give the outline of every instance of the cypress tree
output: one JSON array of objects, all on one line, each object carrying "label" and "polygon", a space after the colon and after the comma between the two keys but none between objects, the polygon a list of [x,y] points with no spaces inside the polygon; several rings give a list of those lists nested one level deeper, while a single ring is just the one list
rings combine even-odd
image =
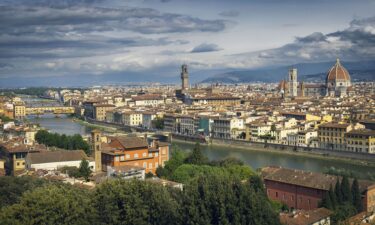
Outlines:
[{"label": "cypress tree", "polygon": [[339,179],[338,178],[335,186],[335,193],[337,201],[338,205],[339,204],[343,203],[343,198],[341,190],[341,187]]},{"label": "cypress tree", "polygon": [[333,208],[336,208],[338,205],[337,198],[334,192],[332,185],[330,185],[329,193],[329,197],[330,196]]},{"label": "cypress tree", "polygon": [[351,203],[352,201],[352,197],[349,181],[347,176],[344,176],[341,183],[341,190],[344,203],[345,202],[347,202]]},{"label": "cypress tree", "polygon": [[325,192],[324,198],[322,199],[321,206],[326,208],[329,209],[334,209],[331,198],[329,192]]},{"label": "cypress tree", "polygon": [[357,212],[361,212],[362,210],[361,194],[359,188],[358,180],[354,178],[351,189],[353,201],[352,202],[354,206],[357,210]]}]

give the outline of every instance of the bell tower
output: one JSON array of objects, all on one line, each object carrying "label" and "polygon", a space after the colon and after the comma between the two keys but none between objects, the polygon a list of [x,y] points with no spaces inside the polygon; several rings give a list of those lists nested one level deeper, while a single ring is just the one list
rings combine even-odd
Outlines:
[{"label": "bell tower", "polygon": [[189,87],[189,76],[187,68],[187,65],[185,64],[184,63],[181,67],[181,76],[182,86],[182,90],[187,90]]},{"label": "bell tower", "polygon": [[95,172],[101,172],[102,170],[102,161],[101,142],[101,131],[96,129],[91,131],[91,135],[92,149],[94,151],[95,167]]},{"label": "bell tower", "polygon": [[297,75],[297,69],[295,68],[293,68],[289,70],[289,80],[290,96],[293,97],[297,97],[297,90],[298,86]]}]

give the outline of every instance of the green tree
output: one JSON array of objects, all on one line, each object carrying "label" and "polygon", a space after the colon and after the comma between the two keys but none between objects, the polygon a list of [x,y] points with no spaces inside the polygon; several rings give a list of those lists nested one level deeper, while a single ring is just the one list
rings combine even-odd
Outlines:
[{"label": "green tree", "polygon": [[332,185],[330,185],[329,194],[332,204],[333,208],[336,208],[338,204],[337,197],[335,193],[334,192]]},{"label": "green tree", "polygon": [[339,221],[342,221],[356,214],[356,210],[354,206],[347,202],[346,203],[339,205],[335,211],[331,218],[333,223],[334,224],[338,224]]},{"label": "green tree", "polygon": [[343,198],[344,203],[345,202],[347,202],[351,203],[352,201],[352,197],[349,181],[347,176],[343,176],[341,183],[341,190]]},{"label": "green tree", "polygon": [[339,204],[343,203],[343,197],[342,193],[341,186],[339,179],[338,178],[335,186],[335,193],[337,200],[337,201]]},{"label": "green tree", "polygon": [[84,159],[82,159],[80,164],[79,171],[80,176],[82,176],[87,181],[89,181],[89,178],[92,172],[88,161]]},{"label": "green tree", "polygon": [[164,178],[171,179],[173,173],[179,166],[183,164],[185,159],[186,159],[186,154],[175,145],[173,146],[172,147],[171,156],[170,160],[169,160],[166,162],[164,167],[158,167],[158,169],[156,171],[157,176],[160,177]]},{"label": "green tree", "polygon": [[161,130],[164,129],[164,119],[159,117],[157,117],[153,120],[152,121],[152,126],[157,129]]},{"label": "green tree", "polygon": [[22,197],[19,203],[3,208],[0,213],[0,224],[78,224],[93,224],[92,218],[95,212],[91,206],[87,191],[66,185],[50,185],[48,186],[38,188],[32,191],[26,192]]},{"label": "green tree", "polygon": [[179,205],[171,193],[176,192],[176,190],[169,190],[161,185],[157,185],[147,182],[135,180],[127,180],[118,179],[105,182],[99,185],[96,189],[93,195],[93,206],[97,211],[97,215],[96,220],[98,224],[123,224],[127,225],[140,224],[168,224],[172,223],[179,224],[180,222]]},{"label": "green tree", "polygon": [[186,157],[185,163],[192,164],[200,165],[208,163],[208,160],[206,156],[202,153],[199,142],[198,141],[195,145],[193,150],[187,158]]},{"label": "green tree", "polygon": [[323,198],[321,203],[321,207],[324,207],[328,209],[334,209],[334,208],[329,192],[325,192],[325,194]]},{"label": "green tree", "polygon": [[357,212],[361,212],[362,210],[362,205],[361,194],[359,188],[358,180],[356,179],[354,179],[351,187],[353,202],[354,207],[357,209]]}]

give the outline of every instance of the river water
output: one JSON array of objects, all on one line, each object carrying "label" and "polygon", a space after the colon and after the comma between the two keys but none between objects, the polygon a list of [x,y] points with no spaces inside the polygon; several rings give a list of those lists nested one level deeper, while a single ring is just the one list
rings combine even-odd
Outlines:
[{"label": "river water", "polygon": [[[346,169],[365,174],[370,173],[375,174],[375,167],[370,167],[363,165],[356,165],[349,163],[346,161],[340,161],[329,159],[308,157],[299,155],[288,155],[279,153],[262,151],[256,151],[254,150],[235,147],[205,146],[201,146],[203,153],[211,160],[216,160],[228,157],[234,157],[240,159],[255,169],[266,166],[272,165],[318,172],[323,172],[326,168],[333,167],[337,169]],[[44,115],[40,117],[29,116],[28,119],[32,122],[38,123],[43,127],[53,132],[70,135],[75,134],[88,135],[91,129],[73,121],[73,119],[63,115],[57,118],[53,115]],[[176,145],[183,150],[190,151],[194,146],[193,144],[180,142],[176,142],[172,145]]]}]

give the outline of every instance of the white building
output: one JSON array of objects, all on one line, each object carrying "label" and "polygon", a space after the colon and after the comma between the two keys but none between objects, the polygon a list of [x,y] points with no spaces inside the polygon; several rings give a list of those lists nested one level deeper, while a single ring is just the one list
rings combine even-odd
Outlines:
[{"label": "white building", "polygon": [[25,159],[26,163],[26,169],[31,170],[31,169],[40,170],[56,170],[66,166],[71,167],[75,167],[79,168],[82,159],[88,160],[90,168],[94,171],[95,169],[95,164],[94,159],[90,158],[81,150],[59,150],[55,151],[47,151],[28,153]]}]

